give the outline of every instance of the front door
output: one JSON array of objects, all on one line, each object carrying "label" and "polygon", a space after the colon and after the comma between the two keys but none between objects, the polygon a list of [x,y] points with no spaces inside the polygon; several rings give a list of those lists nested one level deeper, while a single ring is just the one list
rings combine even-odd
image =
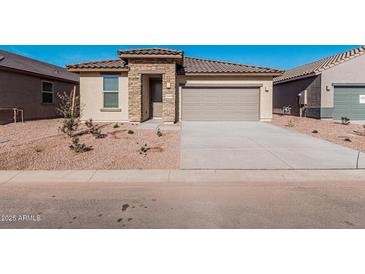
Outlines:
[{"label": "front door", "polygon": [[150,80],[151,100],[151,109],[152,117],[155,118],[162,118],[162,80],[160,79],[152,79]]}]

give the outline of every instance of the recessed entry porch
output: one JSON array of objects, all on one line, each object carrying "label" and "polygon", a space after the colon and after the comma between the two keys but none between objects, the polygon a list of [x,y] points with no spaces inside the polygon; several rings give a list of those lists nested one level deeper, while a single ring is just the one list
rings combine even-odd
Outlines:
[{"label": "recessed entry porch", "polygon": [[146,121],[152,119],[156,120],[157,119],[162,119],[163,112],[163,108],[162,75],[160,74],[143,74],[142,77],[142,121]]}]

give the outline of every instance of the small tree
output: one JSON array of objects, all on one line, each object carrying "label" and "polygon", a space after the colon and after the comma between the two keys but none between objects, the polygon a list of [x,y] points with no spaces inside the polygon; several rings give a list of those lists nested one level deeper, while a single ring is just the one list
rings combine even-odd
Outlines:
[{"label": "small tree", "polygon": [[63,117],[63,122],[61,128],[60,126],[61,131],[71,138],[71,145],[68,145],[70,149],[78,153],[86,152],[92,149],[81,142],[80,144],[79,138],[73,136],[76,130],[77,130],[80,124],[79,114],[81,110],[79,103],[79,98],[76,94],[76,87],[73,91],[71,94],[64,92],[61,94],[57,94],[60,101],[59,106],[57,110]]},{"label": "small tree", "polygon": [[69,94],[65,92],[64,92],[60,94],[57,94],[60,100],[60,104],[57,108],[58,113],[63,116],[63,122],[61,127],[60,128],[62,132],[66,134],[70,137],[72,137],[74,132],[77,130],[80,124],[80,120],[78,119],[78,115],[80,112],[79,99],[77,95],[75,94],[75,98],[74,98]]}]

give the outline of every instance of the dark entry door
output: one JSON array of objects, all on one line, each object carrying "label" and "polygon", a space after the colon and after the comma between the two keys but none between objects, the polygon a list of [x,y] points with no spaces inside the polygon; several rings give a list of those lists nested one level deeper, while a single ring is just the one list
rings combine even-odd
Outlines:
[{"label": "dark entry door", "polygon": [[155,118],[161,118],[162,116],[162,80],[160,79],[152,79],[150,80],[151,98],[151,109],[152,117]]}]

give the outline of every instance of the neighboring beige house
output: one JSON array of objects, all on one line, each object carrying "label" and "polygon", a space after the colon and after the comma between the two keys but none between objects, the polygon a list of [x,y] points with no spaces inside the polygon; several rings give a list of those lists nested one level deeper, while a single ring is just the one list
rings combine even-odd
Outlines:
[{"label": "neighboring beige house", "polygon": [[221,121],[252,120],[269,121],[272,117],[272,95],[273,77],[281,75],[281,70],[226,62],[186,57],[183,51],[157,48],[144,48],[131,50],[120,50],[118,59],[88,62],[66,66],[68,70],[80,74],[80,94],[83,120],[91,118],[97,121],[120,121],[141,122],[150,119],[162,119],[166,123],[172,123],[182,120],[200,120],[204,121],[215,120]]},{"label": "neighboring beige house", "polygon": [[273,103],[274,111],[278,111],[285,106],[291,105],[292,109],[292,114],[316,118],[327,119],[334,119],[338,120],[342,117],[347,117],[353,120],[365,120],[365,45],[343,53],[328,57],[318,61],[295,68],[287,71],[281,76],[274,78],[274,84]]},{"label": "neighboring beige house", "polygon": [[60,116],[57,110],[60,101],[57,95],[64,92],[69,93],[73,90],[74,86],[79,84],[79,75],[69,72],[64,68],[19,55],[2,50],[0,50],[0,125],[14,121],[14,118],[21,119],[21,110],[24,115],[24,120],[55,118]]}]

